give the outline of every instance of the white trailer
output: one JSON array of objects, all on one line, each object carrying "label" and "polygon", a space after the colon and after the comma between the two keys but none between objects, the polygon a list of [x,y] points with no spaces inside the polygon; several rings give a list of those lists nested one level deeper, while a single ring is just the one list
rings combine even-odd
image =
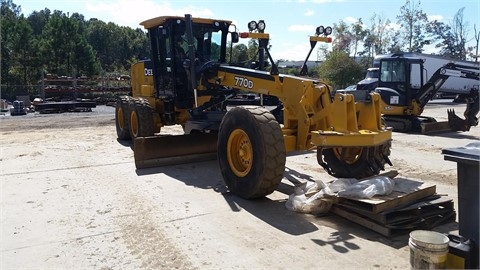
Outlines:
[{"label": "white trailer", "polygon": [[[436,71],[448,63],[470,66],[480,70],[480,66],[478,62],[459,60],[433,55],[417,53],[401,53],[397,55],[409,58],[419,58],[424,60],[424,71],[421,73],[417,70],[412,70],[411,78],[412,88],[420,89],[421,85],[420,75],[423,74],[423,83],[427,82]],[[471,89],[480,89],[479,85],[479,81],[472,80],[464,78],[452,76],[446,80],[439,90],[440,94],[468,94]],[[378,55],[374,58],[373,67],[378,67],[381,58],[395,57],[396,54],[388,54],[384,55]]]}]

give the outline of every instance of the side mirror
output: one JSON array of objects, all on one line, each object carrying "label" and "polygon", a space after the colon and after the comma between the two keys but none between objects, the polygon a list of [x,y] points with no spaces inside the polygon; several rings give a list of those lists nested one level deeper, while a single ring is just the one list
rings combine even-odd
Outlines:
[{"label": "side mirror", "polygon": [[233,32],[232,31],[231,36],[232,43],[238,43],[239,41],[239,36],[238,32]]}]

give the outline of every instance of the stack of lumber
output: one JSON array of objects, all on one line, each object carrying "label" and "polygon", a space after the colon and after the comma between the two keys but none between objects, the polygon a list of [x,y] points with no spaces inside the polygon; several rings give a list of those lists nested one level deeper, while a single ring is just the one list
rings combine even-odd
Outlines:
[{"label": "stack of lumber", "polygon": [[363,226],[373,230],[387,237],[408,232],[414,229],[430,229],[442,224],[455,221],[456,215],[454,208],[452,199],[442,196],[436,194],[436,185],[426,184],[421,181],[398,177],[393,180],[395,180],[395,185],[393,191],[389,195],[381,196],[377,195],[368,199],[337,198],[330,211],[335,214]]}]

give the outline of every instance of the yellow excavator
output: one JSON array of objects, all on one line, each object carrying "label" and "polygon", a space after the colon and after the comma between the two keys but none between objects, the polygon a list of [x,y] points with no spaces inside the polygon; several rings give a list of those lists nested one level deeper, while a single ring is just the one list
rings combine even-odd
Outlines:
[{"label": "yellow excavator", "polygon": [[[424,60],[418,57],[412,57],[401,54],[394,54],[393,56],[379,59],[379,72],[378,85],[374,91],[380,94],[381,98],[383,119],[388,126],[392,127],[394,131],[405,132],[419,132],[423,134],[444,131],[469,131],[471,127],[478,125],[479,97],[478,81],[480,81],[480,71],[478,66],[469,66],[452,62],[448,63],[434,71],[430,78],[424,83]],[[468,80],[477,81],[476,87],[469,89],[464,89],[463,97],[466,103],[466,109],[464,113],[465,120],[455,114],[454,110],[448,110],[448,121],[438,122],[433,117],[422,116],[423,111],[428,102],[434,97],[442,86],[450,77],[456,77]],[[420,82],[415,82],[415,88],[413,77],[420,78]]]},{"label": "yellow excavator", "polygon": [[[276,190],[284,175],[287,152],[316,150],[319,164],[330,174],[336,177],[348,177],[363,178],[378,174],[386,164],[391,164],[389,159],[392,131],[381,122],[380,94],[371,92],[364,100],[355,100],[351,94],[337,94],[331,98],[331,87],[324,81],[280,74],[268,50],[269,34],[264,31],[265,21],[251,21],[248,25],[249,32],[239,33],[232,21],[201,18],[195,18],[188,14],[183,16],[164,16],[147,20],[141,23],[148,32],[151,44],[151,59],[132,64],[132,95],[118,97],[115,114],[117,135],[120,140],[133,139],[135,164],[138,169],[217,158],[223,178],[230,192],[248,199],[263,197]],[[241,38],[251,38],[259,40],[259,66],[255,69],[242,67],[226,58],[232,55],[232,47]],[[257,105],[236,105],[233,100],[246,93],[254,93],[259,95],[260,100]],[[184,135],[163,135],[161,128],[181,124]],[[279,105],[270,111],[263,103],[264,96],[278,98]],[[267,57],[270,63],[267,72],[263,66]],[[314,35],[324,37],[325,31]]]}]

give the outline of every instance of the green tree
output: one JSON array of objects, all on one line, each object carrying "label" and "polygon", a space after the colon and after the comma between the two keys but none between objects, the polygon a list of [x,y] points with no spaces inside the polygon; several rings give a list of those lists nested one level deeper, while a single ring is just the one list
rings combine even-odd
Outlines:
[{"label": "green tree", "polygon": [[14,47],[13,45],[14,52],[15,66],[19,69],[18,72],[22,79],[22,83],[25,85],[30,84],[27,75],[29,70],[32,66],[32,59],[34,58],[34,54],[35,50],[33,48],[34,40],[33,35],[33,31],[28,22],[22,13],[15,26],[14,31]]},{"label": "green tree", "polygon": [[[240,43],[233,46],[231,54],[231,62],[237,65],[241,66],[245,66],[249,64],[248,47],[244,44]],[[228,53],[227,58],[228,61],[230,58],[230,53]]]},{"label": "green tree", "polygon": [[30,14],[27,19],[29,23],[32,28],[34,37],[38,37],[41,36],[44,28],[48,21],[50,17],[51,13],[49,9],[45,8],[44,10],[39,11],[35,11]]},{"label": "green tree", "polygon": [[453,20],[450,25],[436,20],[430,22],[427,26],[427,31],[430,35],[431,40],[436,43],[435,47],[440,49],[439,50],[438,54],[444,56],[456,59],[464,60],[467,58],[468,50],[466,46],[467,35],[468,31],[468,22],[465,22],[463,15],[464,8],[460,8],[454,16]]},{"label": "green tree", "polygon": [[111,37],[113,33],[110,32],[108,28],[106,23],[100,20],[96,19],[90,19],[87,23],[86,37],[88,42],[93,48],[100,63],[103,70],[108,70],[113,63],[113,57],[110,52],[112,47],[109,41],[114,37]]},{"label": "green tree", "polygon": [[355,84],[363,78],[363,67],[357,63],[345,52],[337,50],[333,50],[327,57],[327,59],[319,66],[318,71],[320,78],[329,80],[333,85],[334,89],[342,88],[352,84]]},{"label": "green tree", "polygon": [[45,26],[42,35],[42,40],[39,46],[43,57],[45,66],[49,72],[56,73],[60,75],[70,75],[77,76],[83,73],[90,74],[97,71],[97,64],[95,59],[95,55],[91,47],[86,40],[84,29],[84,25],[83,16],[75,13],[70,17],[60,11],[55,10]]},{"label": "green tree", "polygon": [[11,85],[14,85],[20,81],[20,78],[13,73],[12,70],[15,66],[14,60],[15,34],[15,27],[20,16],[21,9],[10,0],[2,0],[1,3],[0,17],[1,33],[1,83],[3,87],[0,91],[2,91],[2,97],[13,98],[14,91]]},{"label": "green tree", "polygon": [[259,45],[257,40],[255,39],[250,39],[248,42],[247,51],[248,59],[252,60],[250,61],[254,61],[258,60],[258,53]]},{"label": "green tree", "polygon": [[432,41],[436,42],[435,47],[439,49],[439,53],[437,54],[444,56],[452,58],[456,58],[456,51],[454,38],[451,31],[451,27],[445,23],[435,20],[428,23],[427,30],[431,35]]}]

